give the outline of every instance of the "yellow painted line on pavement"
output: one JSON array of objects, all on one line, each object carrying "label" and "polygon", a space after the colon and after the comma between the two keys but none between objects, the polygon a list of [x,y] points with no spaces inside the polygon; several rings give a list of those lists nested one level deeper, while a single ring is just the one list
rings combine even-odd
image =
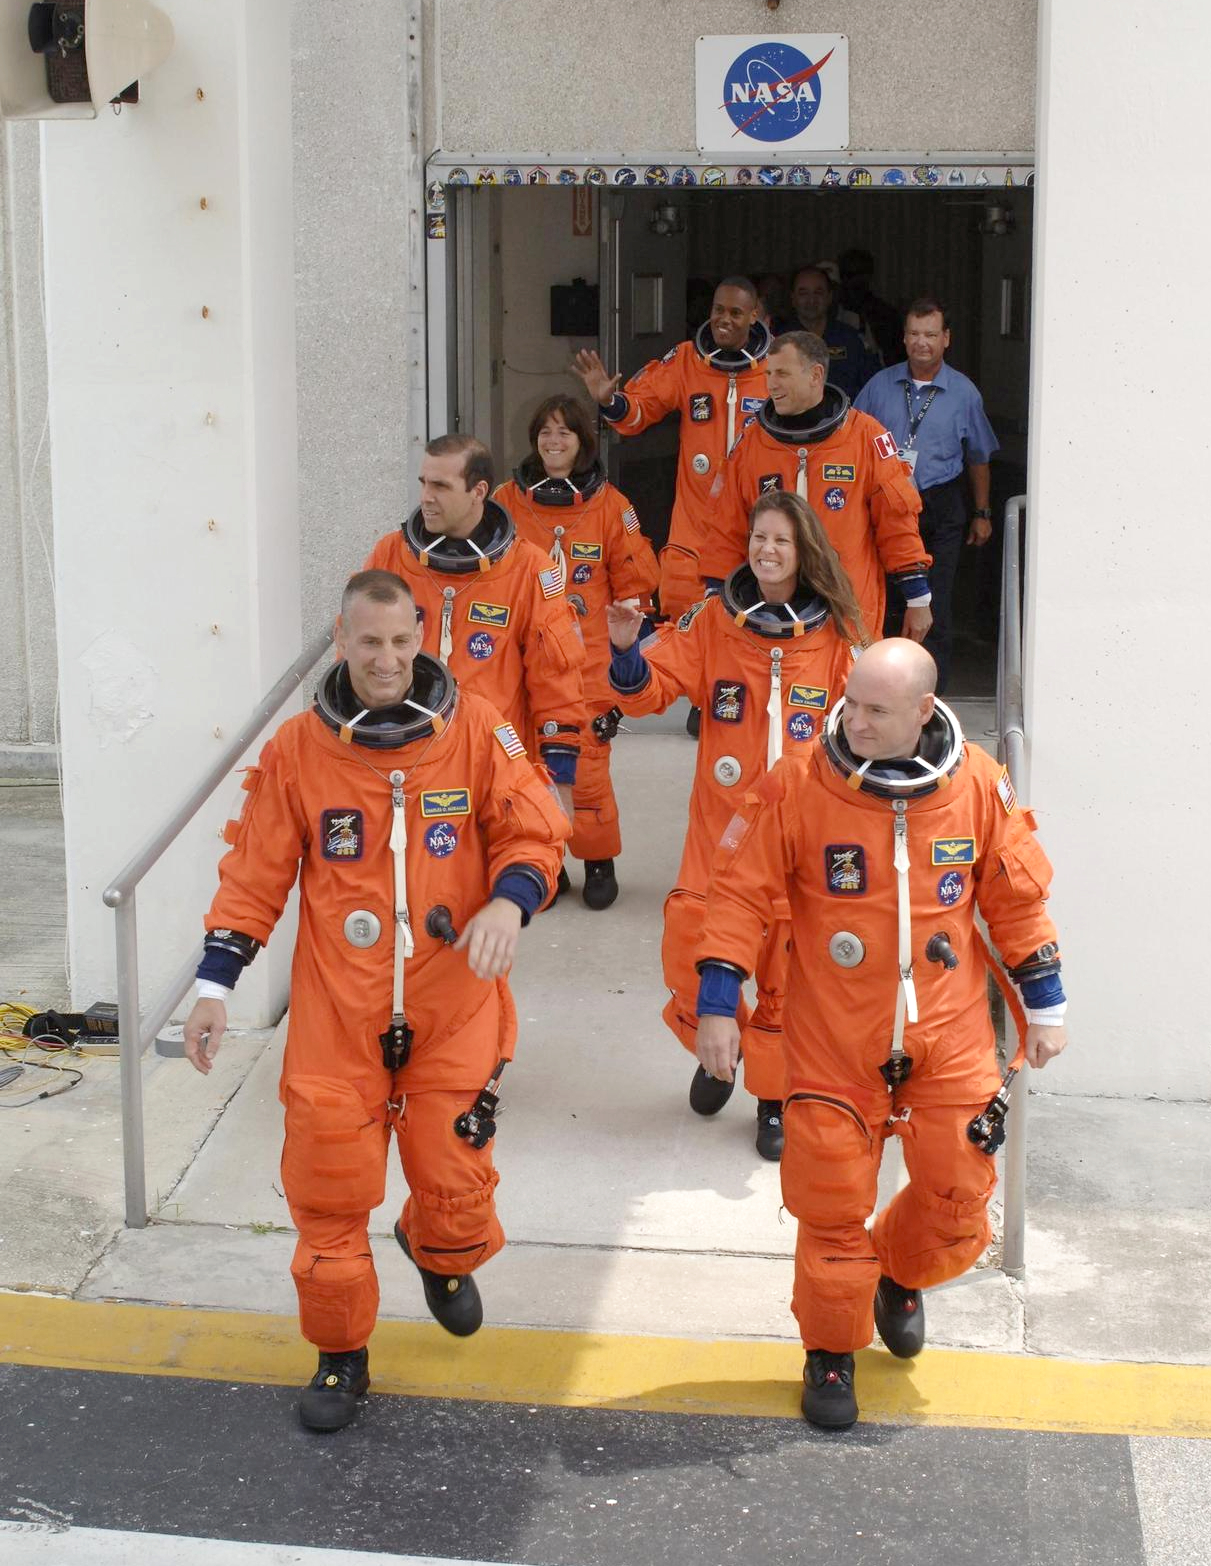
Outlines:
[{"label": "yellow painted line on pavement", "polygon": [[[371,1371],[375,1391],[413,1396],[695,1414],[798,1418],[803,1356],[794,1344],[748,1340],[705,1340],[486,1327],[469,1340],[453,1339],[434,1324],[383,1321],[371,1341]],[[871,1349],[858,1354],[856,1387],[866,1422],[1100,1434],[1211,1437],[1211,1366],[1085,1362],[1040,1357],[929,1349],[913,1363]],[[293,1316],[77,1301],[21,1294],[0,1295],[0,1360],[14,1364],[300,1386],[314,1371],[314,1351],[300,1339]]]}]

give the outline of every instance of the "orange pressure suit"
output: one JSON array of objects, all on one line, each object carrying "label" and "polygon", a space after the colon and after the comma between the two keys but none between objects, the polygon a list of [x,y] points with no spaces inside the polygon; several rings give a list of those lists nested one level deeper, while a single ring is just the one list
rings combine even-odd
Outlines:
[{"label": "orange pressure suit", "polygon": [[610,778],[611,713],[617,702],[608,678],[610,652],[605,608],[613,601],[648,598],[659,581],[659,568],[635,512],[626,497],[607,481],[599,461],[589,471],[572,475],[571,481],[547,478],[540,465],[534,471],[524,463],[494,497],[512,515],[520,536],[544,550],[566,575],[568,600],[578,616],[585,647],[584,681],[588,726],[583,736],[573,792],[574,825],[568,851],[583,861],[613,860],[621,851],[618,809]]},{"label": "orange pressure suit", "polygon": [[425,626],[425,647],[449,666],[463,689],[480,694],[509,719],[527,744],[537,736],[536,758],[546,763],[557,783],[572,784],[587,725],[582,684],[584,646],[559,568],[517,532],[507,511],[489,499],[482,522],[468,540],[454,540],[427,531],[418,508],[401,529],[379,539],[365,562],[365,569],[385,569],[403,577],[412,591]]},{"label": "orange pressure suit", "polygon": [[896,442],[875,419],[851,407],[841,389],[826,383],[822,404],[806,413],[780,418],[768,400],[745,426],[719,476],[709,513],[712,529],[711,555],[734,564],[745,555],[751,505],[761,494],[782,489],[800,494],[816,512],[850,579],[870,638],[882,635],[886,572],[899,580],[910,598],[929,589],[925,575],[931,560],[922,543],[917,522],[922,503],[908,469],[896,454]]},{"label": "orange pressure suit", "polygon": [[[701,727],[686,837],[676,885],[665,901],[662,957],[666,984],[672,994],[662,1013],[667,1025],[692,1054],[695,1049],[697,1029],[695,960],[712,857],[723,831],[745,793],[767,772],[771,749],[798,753],[816,736],[831,704],[841,696],[855,653],[837,632],[821,598],[806,593],[787,606],[763,605],[752,571],[746,564],[730,574],[720,591],[683,615],[676,625],[665,625],[642,648],[642,682],[624,690],[614,678],[618,704],[635,716],[661,711],[682,695],[701,708]],[[740,1014],[745,1087],[758,1099],[782,1099],[781,1027],[787,968],[788,911],[783,897],[777,901],[755,964],[758,1002],[754,1012]]]},{"label": "orange pressure suit", "polygon": [[[1022,964],[1040,949],[1054,956],[1055,933],[1044,907],[1052,871],[1003,769],[982,751],[965,746],[953,717],[940,705],[923,735],[921,755],[934,757],[935,780],[882,782],[875,763],[864,775],[847,748],[834,711],[820,744],[777,765],[747,796],[714,861],[699,957],[750,972],[760,953],[771,902],[788,895],[793,939],[783,1035],[787,1071],[781,1175],[784,1204],[799,1220],[793,1305],[806,1348],[850,1353],[871,1340],[873,1296],[881,1272],[907,1288],[924,1288],[954,1278],[973,1265],[991,1238],[985,1210],[995,1182],[994,1160],[970,1142],[965,1128],[1001,1085],[987,1000],[985,963],[974,920],[978,908],[1007,964]],[[910,1183],[877,1218],[872,1234],[863,1227],[874,1205],[882,1143],[889,1134],[901,1135]],[[883,1079],[903,1002],[902,1047],[912,1069],[894,1090]],[[959,963],[952,972],[926,950],[939,931],[949,939]],[[893,859],[902,836],[907,855],[905,921],[900,914],[900,874]],[[900,986],[901,936],[910,957],[907,987]]]},{"label": "orange pressure suit", "polygon": [[[446,907],[457,930],[486,903],[504,872],[542,878],[542,901],[556,884],[567,821],[511,728],[481,697],[458,691],[450,672],[423,653],[416,658],[412,696],[427,710],[386,737],[407,737],[399,747],[379,748],[374,729],[346,724],[361,704],[351,699],[343,663],[328,673],[314,709],[284,723],[243,783],[249,795],[220,866],[221,885],[206,919],[207,931],[268,941],[297,874],[300,886],[298,937],[293,960],[289,1028],[280,1086],[285,1112],[282,1182],[299,1238],[292,1264],[303,1335],[325,1353],[361,1348],[375,1323],[379,1291],[367,1235],[368,1214],[384,1199],[386,1147],[393,1127],[410,1193],[399,1222],[416,1261],[431,1272],[468,1274],[505,1243],[492,1197],[497,1180],[489,1146],[478,1150],[452,1129],[516,1042],[516,1015],[507,982],[479,980],[459,953],[425,928],[434,905]],[[407,906],[416,951],[404,963],[404,1015],[414,1035],[410,1057],[400,1070],[387,1070],[381,1036],[392,1019],[396,917],[393,775],[402,776]]]},{"label": "orange pressure suit", "polygon": [[676,618],[706,594],[705,577],[722,578],[743,558],[744,549],[731,550],[729,538],[718,539],[711,520],[712,489],[723,463],[747,416],[755,413],[768,393],[764,363],[772,339],[764,323],[755,323],[744,350],[724,350],[716,346],[707,321],[694,336],[635,373],[604,411],[605,418],[621,436],[635,436],[676,410],[681,420],[676,487],[667,546],[661,551],[660,599],[663,614]]}]

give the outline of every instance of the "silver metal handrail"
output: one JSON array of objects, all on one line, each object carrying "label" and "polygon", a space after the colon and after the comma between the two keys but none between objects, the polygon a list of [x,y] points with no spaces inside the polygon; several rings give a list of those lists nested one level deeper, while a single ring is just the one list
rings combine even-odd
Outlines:
[{"label": "silver metal handrail", "polygon": [[265,696],[196,786],[105,889],[102,901],[115,911],[115,932],[126,1227],[146,1227],[147,1210],[141,1068],[142,1055],[189,989],[202,952],[200,941],[146,1012],[141,1015],[139,998],[136,888],[206,802],[331,645],[332,631],[315,636]]},{"label": "silver metal handrail", "polygon": [[[1025,726],[1023,688],[1021,544],[1027,497],[1021,494],[1006,501],[1003,530],[1003,558],[997,692],[997,722],[1000,757],[1018,794],[1024,793]],[[1020,1279],[1025,1273],[1025,1222],[1028,1090],[1026,1080],[1029,1068],[1024,1066],[1014,1082],[1007,1124],[1004,1176],[1002,1270],[1008,1275]]]}]

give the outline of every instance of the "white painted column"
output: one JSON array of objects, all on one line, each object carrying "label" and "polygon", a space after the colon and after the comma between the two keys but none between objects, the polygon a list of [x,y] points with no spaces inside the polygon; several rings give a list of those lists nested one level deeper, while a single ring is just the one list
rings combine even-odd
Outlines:
[{"label": "white painted column", "polygon": [[[168,61],[143,82],[140,105],[88,122],[48,124],[43,133],[45,262],[62,737],[72,992],[76,1004],[114,995],[113,916],[101,903],[101,890],[173,808],[300,648],[291,163],[289,0],[160,0],[177,32]],[[177,967],[196,938],[216,881],[217,833],[237,794],[233,779],[145,881],[138,894],[142,990],[145,1003]],[[259,959],[241,983],[232,1021],[265,1022],[282,1003],[289,935]]]},{"label": "white painted column", "polygon": [[1170,0],[1151,8],[1106,7],[1095,0],[1042,0],[1039,21],[1039,125],[1029,490],[1027,718],[1032,802],[1058,874],[1052,906],[1061,931],[1072,1017],[1070,1052],[1035,1083],[1059,1091],[1206,1099],[1211,1092],[1207,889],[1211,881],[1211,690],[1207,676],[1207,606],[1211,580],[1211,527],[1204,481],[1211,445],[1205,382],[1211,355],[1211,321],[1202,296],[1208,250],[1206,12],[1196,0]]}]

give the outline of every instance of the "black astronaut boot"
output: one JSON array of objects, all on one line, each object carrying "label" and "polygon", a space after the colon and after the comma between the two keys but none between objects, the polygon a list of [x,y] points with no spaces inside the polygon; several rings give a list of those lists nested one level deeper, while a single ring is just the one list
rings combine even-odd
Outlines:
[{"label": "black astronaut boot", "polygon": [[368,1363],[368,1349],[364,1347],[356,1350],[332,1353],[320,1352],[317,1371],[309,1384],[303,1389],[298,1406],[299,1421],[307,1428],[318,1431],[333,1431],[344,1427],[353,1419],[359,1399],[365,1396],[369,1386]]},{"label": "black astronaut boot", "polygon": [[690,1085],[689,1094],[690,1107],[699,1115],[708,1116],[718,1113],[731,1098],[735,1085],[734,1081],[728,1082],[712,1077],[700,1064],[696,1069]]},{"label": "black astronaut boot", "polygon": [[876,1327],[885,1345],[894,1356],[905,1359],[915,1357],[922,1350],[925,1340],[925,1316],[921,1290],[905,1288],[886,1275],[881,1275],[875,1296],[874,1309]]},{"label": "black astronaut boot", "polygon": [[846,1429],[857,1420],[858,1408],[853,1386],[855,1363],[853,1354],[814,1349],[808,1351],[804,1372],[804,1388],[801,1405],[804,1417],[810,1423],[822,1429]]},{"label": "black astronaut boot", "polygon": [[755,1143],[759,1156],[769,1161],[778,1161],[783,1153],[784,1138],[781,1101],[760,1099],[757,1106],[757,1129]]},{"label": "black astronaut boot", "polygon": [[422,1267],[415,1261],[403,1230],[397,1222],[394,1228],[395,1238],[404,1252],[413,1262],[421,1276],[427,1305],[434,1318],[449,1332],[457,1336],[471,1336],[482,1324],[483,1316],[482,1301],[473,1275],[450,1275],[438,1273]]},{"label": "black astronaut boot", "polygon": [[615,873],[613,859],[585,861],[585,878],[582,894],[583,901],[591,910],[600,911],[610,907],[618,896],[619,888]]}]

